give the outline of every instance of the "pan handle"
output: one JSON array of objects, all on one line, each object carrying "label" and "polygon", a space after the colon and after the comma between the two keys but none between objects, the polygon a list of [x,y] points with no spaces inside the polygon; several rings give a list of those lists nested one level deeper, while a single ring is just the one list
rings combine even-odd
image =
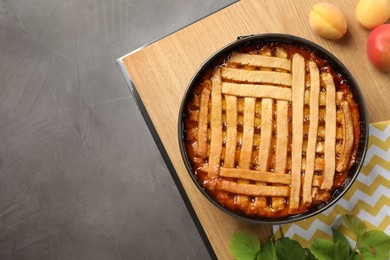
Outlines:
[{"label": "pan handle", "polygon": [[251,34],[249,35],[238,36],[237,39],[238,40],[239,40],[254,36],[256,34]]}]

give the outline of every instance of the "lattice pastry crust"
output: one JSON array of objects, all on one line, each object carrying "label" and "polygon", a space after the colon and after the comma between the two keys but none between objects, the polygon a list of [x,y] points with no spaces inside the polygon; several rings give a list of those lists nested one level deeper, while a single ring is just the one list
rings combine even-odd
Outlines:
[{"label": "lattice pastry crust", "polygon": [[354,162],[358,141],[358,114],[355,103],[346,83],[328,64],[307,50],[287,45],[267,46],[247,52],[235,52],[231,54],[226,63],[209,73],[193,92],[193,96],[188,103],[185,119],[187,151],[201,183],[218,202],[229,209],[248,215],[275,217],[299,213],[330,198],[332,190],[340,186],[347,176],[349,168]]}]

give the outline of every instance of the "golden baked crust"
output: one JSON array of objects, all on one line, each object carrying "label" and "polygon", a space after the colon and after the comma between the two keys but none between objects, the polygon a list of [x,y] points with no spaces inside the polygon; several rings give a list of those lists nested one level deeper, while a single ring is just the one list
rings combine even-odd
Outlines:
[{"label": "golden baked crust", "polygon": [[312,202],[312,185],[314,172],[317,140],[318,124],[319,97],[320,87],[320,82],[319,71],[316,63],[311,61],[309,62],[310,76],[311,81],[310,84],[310,102],[309,106],[310,110],[310,117],[308,137],[306,155],[306,166],[304,175],[304,179],[302,197],[304,205],[310,205]]},{"label": "golden baked crust", "polygon": [[346,81],[326,62],[307,49],[285,44],[272,44],[234,52],[228,58],[225,64],[217,64],[204,75],[203,79],[193,91],[187,103],[184,117],[185,127],[185,138],[187,153],[199,182],[222,206],[245,215],[255,216],[278,217],[300,213],[329,199],[333,190],[342,185],[355,158],[359,142],[359,114]]}]

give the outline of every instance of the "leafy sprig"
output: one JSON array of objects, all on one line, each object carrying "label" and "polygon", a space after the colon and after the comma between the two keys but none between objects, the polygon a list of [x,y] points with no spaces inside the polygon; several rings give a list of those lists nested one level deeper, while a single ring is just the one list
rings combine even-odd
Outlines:
[{"label": "leafy sprig", "polygon": [[230,240],[230,253],[238,260],[294,260],[298,259],[311,260],[362,260],[360,259],[369,260],[373,259],[378,260],[388,260],[390,248],[390,236],[379,230],[367,230],[366,224],[361,220],[355,216],[349,214],[342,216],[348,228],[356,235],[356,245],[352,249],[347,239],[343,233],[336,229],[332,228],[333,234],[333,241],[319,238],[312,241],[311,248],[303,248],[298,242],[287,237],[283,237],[275,241],[271,237],[261,245],[258,239],[255,235],[249,233],[241,232],[234,233]]},{"label": "leafy sprig", "polygon": [[257,255],[260,251],[260,243],[258,239],[255,235],[247,233],[242,232],[238,232],[233,234],[230,240],[230,253],[238,260],[255,259]]}]

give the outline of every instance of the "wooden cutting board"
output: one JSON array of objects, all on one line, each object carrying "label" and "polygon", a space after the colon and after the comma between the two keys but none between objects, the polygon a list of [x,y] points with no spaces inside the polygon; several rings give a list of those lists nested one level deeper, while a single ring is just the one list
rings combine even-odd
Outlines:
[{"label": "wooden cutting board", "polygon": [[191,78],[204,61],[216,51],[237,38],[237,36],[265,33],[287,33],[308,39],[322,46],[331,52],[344,63],[355,77],[362,90],[367,105],[370,122],[390,119],[390,73],[385,74],[374,69],[368,62],[365,49],[367,36],[369,32],[358,26],[355,20],[355,10],[358,0],[326,1],[335,3],[345,13],[348,24],[348,32],[342,40],[334,41],[326,40],[313,33],[309,26],[308,15],[312,7],[318,0],[287,1],[279,0],[243,0],[198,22],[123,58],[124,65],[145,107],[180,180],[216,254],[219,259],[230,259],[228,247],[228,240],[232,233],[238,230],[250,230],[264,240],[271,235],[271,227],[264,225],[250,225],[236,220],[216,208],[199,192],[189,176],[182,161],[178,145],[177,130],[179,107],[184,92]]}]

